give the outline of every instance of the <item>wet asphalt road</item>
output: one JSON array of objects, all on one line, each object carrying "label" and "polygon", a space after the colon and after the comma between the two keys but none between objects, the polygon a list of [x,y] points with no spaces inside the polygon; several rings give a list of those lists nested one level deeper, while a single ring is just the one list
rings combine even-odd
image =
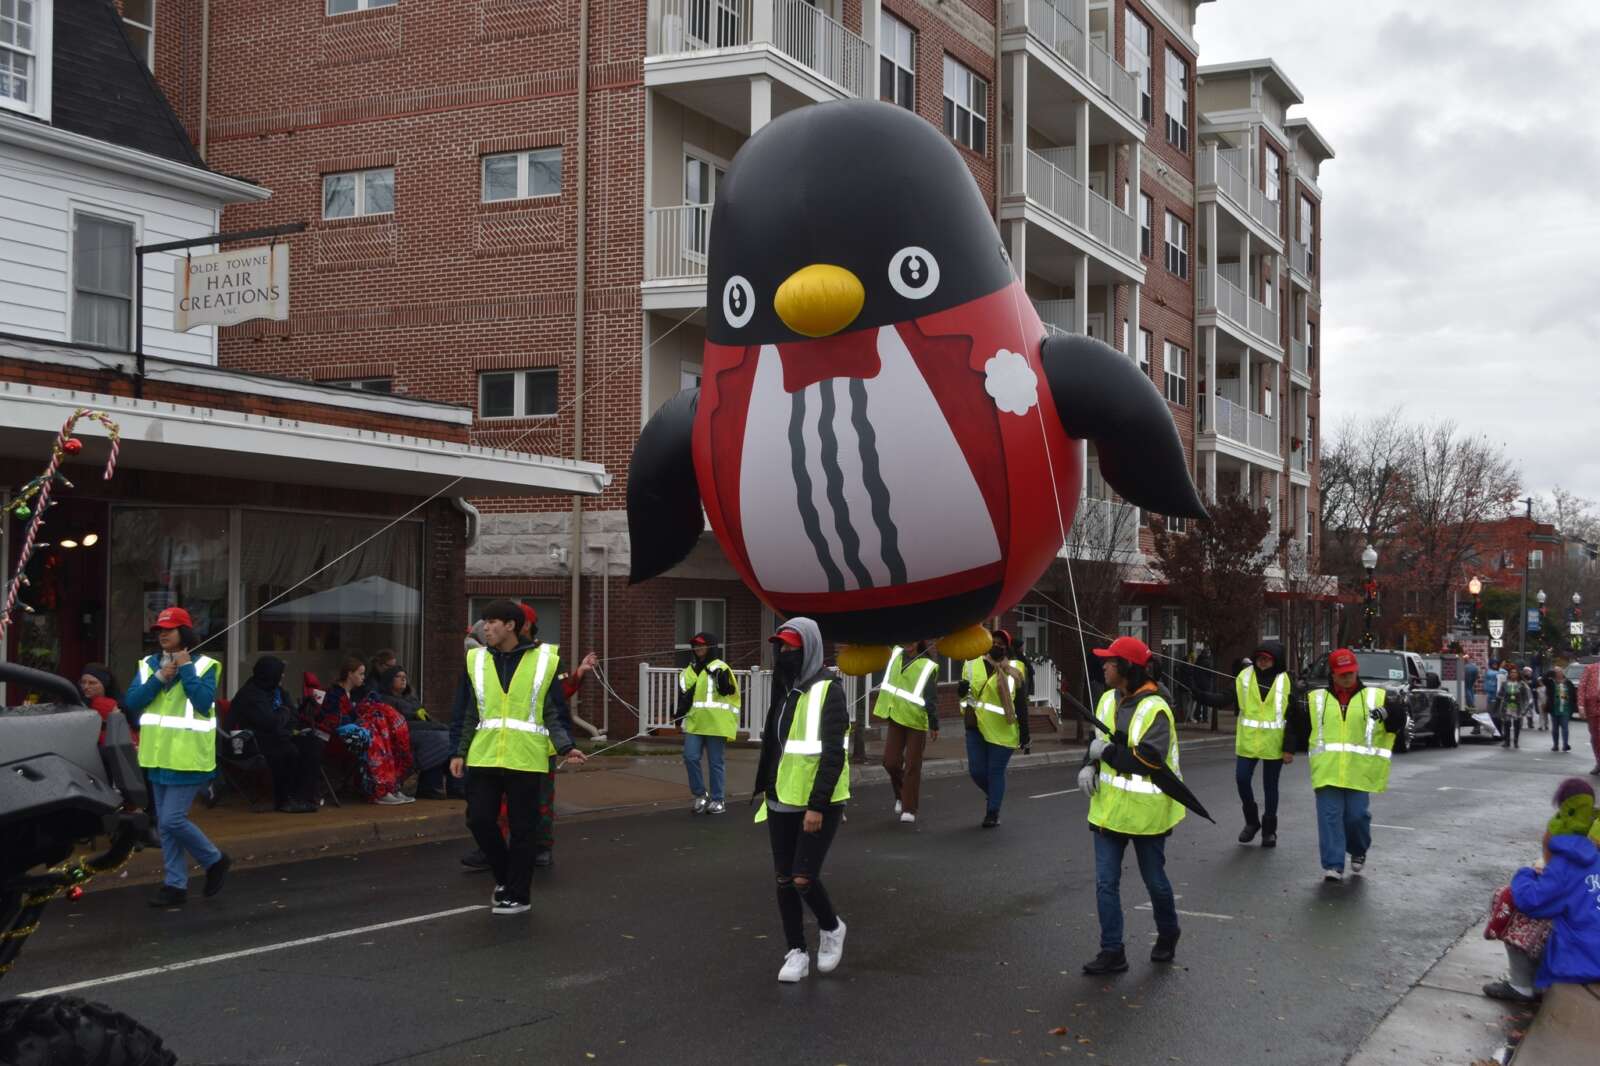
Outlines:
[{"label": "wet asphalt road", "polygon": [[[449,1064],[472,1063],[1022,1063],[1051,1059],[1099,1063],[1342,1063],[1412,983],[1485,911],[1492,890],[1534,855],[1558,778],[1589,769],[1587,753],[1551,754],[1536,733],[1521,752],[1474,746],[1397,757],[1389,792],[1375,801],[1375,835],[1369,877],[1336,887],[1319,883],[1309,774],[1303,757],[1286,770],[1279,848],[1240,847],[1231,743],[1186,746],[1185,775],[1221,822],[1214,827],[1191,816],[1168,844],[1168,870],[1186,913],[1176,967],[1147,962],[1154,925],[1130,853],[1123,880],[1131,971],[1111,979],[1085,979],[1078,969],[1097,949],[1092,857],[1081,794],[1033,797],[1074,787],[1068,767],[1013,771],[1002,827],[980,831],[980,795],[965,777],[926,782],[923,819],[912,833],[890,820],[887,787],[859,789],[824,875],[850,931],[841,969],[789,987],[774,980],[783,954],[765,834],[741,805],[719,820],[667,812],[558,826],[558,866],[538,874],[532,915],[492,918],[486,908],[98,986],[78,993],[116,1005],[160,1031],[185,1063]],[[9,995],[487,903],[490,881],[457,865],[463,845],[451,842],[237,872],[222,895],[167,914],[144,906],[148,888],[102,892],[53,908],[4,989]]]}]

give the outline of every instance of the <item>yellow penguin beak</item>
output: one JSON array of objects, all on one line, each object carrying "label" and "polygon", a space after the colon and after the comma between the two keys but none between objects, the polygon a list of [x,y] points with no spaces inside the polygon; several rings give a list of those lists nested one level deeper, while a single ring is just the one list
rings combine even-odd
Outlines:
[{"label": "yellow penguin beak", "polygon": [[811,264],[793,273],[779,287],[774,298],[774,307],[779,317],[789,329],[803,336],[817,338],[838,333],[855,320],[864,305],[865,293],[860,280],[850,271],[842,267],[826,264]]}]

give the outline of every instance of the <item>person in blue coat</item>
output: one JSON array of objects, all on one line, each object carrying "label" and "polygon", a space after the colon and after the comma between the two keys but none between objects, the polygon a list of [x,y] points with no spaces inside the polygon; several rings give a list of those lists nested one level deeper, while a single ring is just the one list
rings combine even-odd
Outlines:
[{"label": "person in blue coat", "polygon": [[1543,869],[1528,866],[1517,871],[1510,886],[1515,907],[1530,917],[1552,920],[1553,924],[1533,984],[1540,992],[1556,983],[1585,983],[1600,981],[1600,848],[1596,844],[1595,801],[1593,795],[1571,795],[1551,821]]}]

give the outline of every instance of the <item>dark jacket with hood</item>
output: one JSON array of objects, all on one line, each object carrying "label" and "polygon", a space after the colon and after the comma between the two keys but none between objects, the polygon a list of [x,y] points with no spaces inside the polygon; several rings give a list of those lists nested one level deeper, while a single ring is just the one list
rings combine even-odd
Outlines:
[{"label": "dark jacket with hood", "polygon": [[295,705],[281,685],[286,666],[284,660],[270,655],[260,657],[255,663],[251,677],[240,686],[234,697],[229,709],[230,727],[234,729],[249,729],[264,746],[271,746],[274,741],[289,739],[293,723]]},{"label": "dark jacket with hood", "polygon": [[[703,662],[692,655],[687,667],[698,675],[712,663],[722,659],[722,651],[710,633],[696,634],[695,639],[703,639],[708,648],[708,654]],[[736,685],[730,670],[719,670],[712,676],[717,693],[723,696],[730,696],[736,691]],[[689,713],[693,701],[694,691],[692,686],[688,691],[680,689],[675,717],[682,718]]]},{"label": "dark jacket with hood", "polygon": [[[456,756],[466,758],[478,725],[479,713],[476,695],[469,672],[463,669],[455,697],[450,727],[451,747]],[[570,736],[571,724],[570,711],[561,683],[553,680],[547,693],[543,715],[543,724],[549,731],[549,738],[558,755],[566,755],[574,746]],[[520,645],[508,653],[494,648],[487,649],[502,687],[508,687],[524,654],[535,649],[537,641]],[[559,661],[555,666],[559,677]]]},{"label": "dark jacket with hood", "polygon": [[395,694],[392,690],[394,678],[405,669],[397,664],[379,675],[371,693],[375,699],[393,708],[405,718],[411,731],[443,730],[448,728],[445,723],[419,718],[419,712],[423,711],[422,700],[409,685],[401,694]]},{"label": "dark jacket with hood", "polygon": [[[794,618],[781,627],[796,631],[802,638],[802,664],[797,678],[775,679],[772,699],[763,728],[760,757],[752,792],[753,796],[765,793],[770,810],[775,802],[778,767],[800,697],[816,682],[834,677],[833,672],[824,668],[821,634],[815,622],[807,618]],[[831,684],[824,699],[820,729],[822,748],[816,776],[806,809],[823,813],[833,806],[831,798],[847,759],[846,739],[851,722],[842,683]]]}]

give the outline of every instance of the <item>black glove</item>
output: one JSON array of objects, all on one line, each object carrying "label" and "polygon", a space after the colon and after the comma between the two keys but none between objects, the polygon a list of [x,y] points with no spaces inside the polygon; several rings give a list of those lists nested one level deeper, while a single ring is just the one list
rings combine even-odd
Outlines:
[{"label": "black glove", "polygon": [[1381,723],[1385,721],[1387,717],[1387,711],[1383,706],[1373,707],[1369,712],[1369,716],[1373,721]]},{"label": "black glove", "polygon": [[971,688],[970,682],[963,678],[958,684],[958,696],[963,699],[967,698],[970,694]]}]

